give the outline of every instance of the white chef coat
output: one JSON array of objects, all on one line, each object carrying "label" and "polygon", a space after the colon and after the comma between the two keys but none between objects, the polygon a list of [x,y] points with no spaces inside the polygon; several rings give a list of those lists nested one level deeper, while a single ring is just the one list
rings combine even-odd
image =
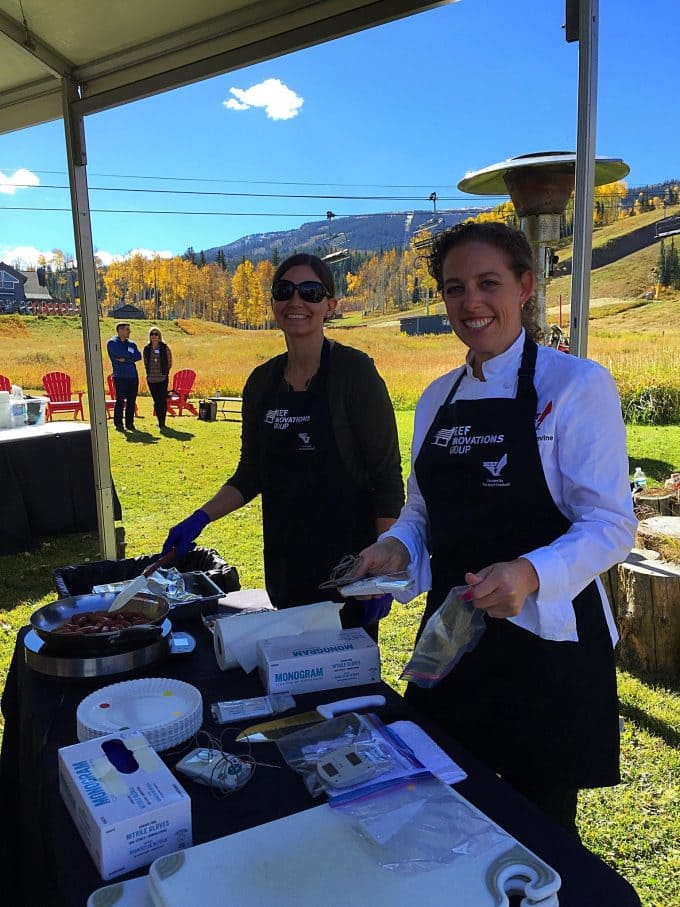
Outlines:
[{"label": "white chef coat", "polygon": [[[601,365],[539,345],[534,380],[537,396],[536,434],[542,466],[550,494],[561,513],[572,523],[568,531],[548,545],[523,553],[536,570],[540,589],[528,597],[519,615],[508,619],[543,638],[556,641],[578,641],[578,634],[572,601],[594,578],[597,582],[613,645],[619,636],[598,574],[626,558],[633,544],[636,525],[629,482],[626,436],[617,389],[611,376]],[[514,398],[524,341],[524,330],[507,351],[483,363],[484,381],[473,377],[470,354],[467,363],[430,383],[416,406],[412,451],[412,469],[407,485],[407,500],[396,523],[381,538],[396,537],[410,552],[409,574],[415,585],[396,597],[405,602],[431,587],[427,512],[413,466],[432,421],[462,370],[464,375],[456,393],[456,399]],[[465,519],[465,513],[452,513],[452,519]]]}]

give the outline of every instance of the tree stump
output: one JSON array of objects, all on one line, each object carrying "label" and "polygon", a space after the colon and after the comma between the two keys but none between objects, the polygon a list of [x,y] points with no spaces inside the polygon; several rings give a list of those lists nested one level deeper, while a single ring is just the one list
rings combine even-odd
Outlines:
[{"label": "tree stump", "polygon": [[634,549],[628,559],[602,576],[609,595],[620,636],[618,652],[620,663],[625,667],[652,675],[661,680],[675,680],[680,677],[680,563],[662,561],[654,551],[649,558],[650,552]]},{"label": "tree stump", "polygon": [[[617,564],[600,576],[617,625],[619,627],[619,603],[621,595],[619,577],[619,569],[620,565]],[[627,562],[636,563],[641,562],[658,560],[660,557],[659,553],[651,549],[637,548],[633,548],[628,557]]]},{"label": "tree stump", "polygon": [[669,516],[674,515],[675,506],[678,502],[677,492],[659,488],[660,489],[637,493],[634,498],[635,508],[650,516],[657,514],[663,516]]},{"label": "tree stump", "polygon": [[668,560],[676,560],[680,559],[673,552],[680,551],[680,516],[653,516],[639,521],[636,537],[636,545],[641,548],[651,549],[659,552]]}]

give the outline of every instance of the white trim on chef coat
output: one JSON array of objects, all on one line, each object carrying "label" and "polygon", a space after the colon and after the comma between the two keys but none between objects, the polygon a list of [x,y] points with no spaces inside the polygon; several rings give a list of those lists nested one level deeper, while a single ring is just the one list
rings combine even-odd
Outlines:
[{"label": "white trim on chef coat", "polygon": [[[600,365],[539,344],[534,381],[537,393],[537,431],[540,457],[549,491],[558,509],[573,525],[551,544],[523,554],[533,564],[539,579],[539,590],[528,597],[519,615],[508,619],[543,638],[558,641],[578,641],[578,637],[572,601],[595,577],[613,644],[619,639],[614,620],[598,575],[626,558],[633,544],[636,525],[630,490],[625,430],[618,393],[611,375]],[[514,398],[524,341],[524,331],[507,351],[483,363],[485,382],[474,377],[469,362],[434,381],[425,390],[415,410],[411,474],[407,483],[407,500],[396,523],[379,538],[395,537],[405,545],[410,555],[409,574],[416,586],[395,597],[405,602],[431,587],[427,510],[413,468],[425,436],[461,371],[465,371],[455,399]],[[452,513],[452,518],[465,520],[465,513]]]}]

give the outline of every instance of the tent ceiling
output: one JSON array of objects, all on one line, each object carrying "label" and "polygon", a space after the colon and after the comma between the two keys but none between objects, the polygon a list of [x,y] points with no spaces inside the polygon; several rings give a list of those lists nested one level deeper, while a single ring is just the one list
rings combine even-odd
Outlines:
[{"label": "tent ceiling", "polygon": [[114,3],[109,0],[0,0],[0,134],[61,117],[62,113],[61,79],[66,76],[82,87],[76,112],[87,114],[239,68],[446,3],[417,0],[318,0],[142,0]]}]

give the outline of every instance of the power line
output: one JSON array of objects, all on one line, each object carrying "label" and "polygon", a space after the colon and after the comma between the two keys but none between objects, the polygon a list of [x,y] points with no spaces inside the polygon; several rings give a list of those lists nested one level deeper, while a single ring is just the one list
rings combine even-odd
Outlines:
[{"label": "power line", "polygon": [[[155,189],[128,187],[117,187],[89,186],[89,192],[133,193],[138,194],[221,197],[293,199],[390,201],[406,201],[425,202],[430,199],[419,196],[391,196],[357,195],[303,194],[236,192],[197,190],[163,189]],[[53,184],[41,184],[39,185],[14,183],[13,188],[68,190],[70,186]],[[470,200],[471,196],[437,196],[440,201]],[[508,195],[486,196],[486,198],[504,198]]]},{"label": "power line", "polygon": [[[132,174],[118,174],[98,173],[90,171],[91,176],[106,178],[123,179],[141,179],[159,181],[194,182],[205,183],[258,185],[278,185],[326,187],[330,186],[352,188],[407,189],[416,189],[431,190],[432,185],[441,185],[442,181],[434,180],[428,184],[351,184],[336,182],[288,181],[272,180],[261,180],[212,178],[208,177],[185,177]],[[66,172],[62,171],[30,169],[32,173],[66,176]],[[15,170],[24,168],[2,166],[0,170]]]},{"label": "power line", "polygon": [[[278,212],[273,213],[261,212],[228,212],[206,211],[158,210],[130,209],[100,209],[90,208],[91,213],[124,214],[151,214],[174,215],[189,215],[235,217],[279,217],[322,218],[319,211],[310,214]],[[66,212],[71,213],[72,209],[68,207],[54,207],[0,206],[0,211],[8,210],[21,211],[50,212]],[[358,216],[356,215],[342,215],[346,216]]]}]

